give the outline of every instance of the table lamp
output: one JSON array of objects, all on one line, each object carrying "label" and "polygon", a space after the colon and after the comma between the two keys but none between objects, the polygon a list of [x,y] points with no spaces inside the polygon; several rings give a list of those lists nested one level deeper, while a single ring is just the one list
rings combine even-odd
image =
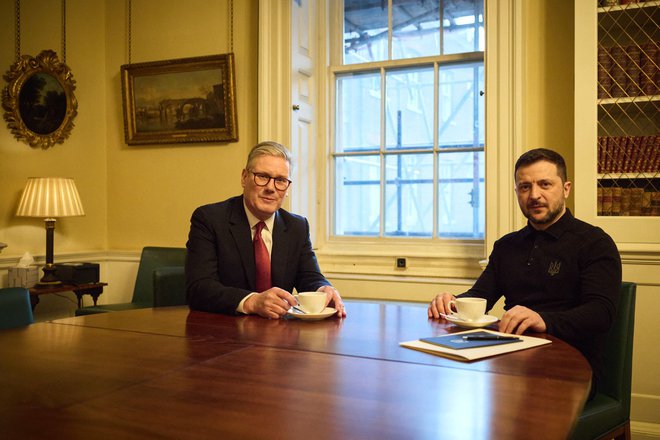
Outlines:
[{"label": "table lamp", "polygon": [[16,216],[44,218],[46,230],[46,264],[43,270],[44,274],[37,286],[43,287],[60,283],[55,274],[55,267],[53,263],[54,233],[56,218],[61,217],[81,216],[85,215],[75,183],[72,178],[52,178],[30,177],[28,180],[19,203]]}]

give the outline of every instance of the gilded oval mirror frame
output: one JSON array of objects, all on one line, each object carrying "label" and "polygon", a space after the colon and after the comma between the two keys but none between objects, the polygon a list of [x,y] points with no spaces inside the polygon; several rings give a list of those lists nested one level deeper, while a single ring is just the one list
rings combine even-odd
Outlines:
[{"label": "gilded oval mirror frame", "polygon": [[73,121],[77,113],[77,101],[74,95],[75,83],[70,68],[58,59],[57,54],[51,50],[45,50],[35,57],[24,55],[14,63],[4,77],[8,83],[2,92],[2,106],[5,111],[4,118],[12,134],[32,147],[46,149],[57,143],[63,143],[69,136],[73,127]]}]

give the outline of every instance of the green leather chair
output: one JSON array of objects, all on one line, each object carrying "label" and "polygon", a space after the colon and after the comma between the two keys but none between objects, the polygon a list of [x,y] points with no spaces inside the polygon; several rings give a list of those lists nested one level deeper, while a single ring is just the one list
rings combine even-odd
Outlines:
[{"label": "green leather chair", "polygon": [[156,247],[145,247],[142,251],[132,299],[130,303],[107,304],[85,307],[76,310],[76,316],[115,311],[154,307],[154,280],[153,275],[155,270],[164,266],[179,266],[183,268],[185,262],[186,248]]},{"label": "green leather chair", "polygon": [[183,305],[187,304],[186,298],[184,266],[166,266],[155,269],[153,273],[154,299],[154,307],[159,307]]},{"label": "green leather chair", "polygon": [[605,376],[593,399],[587,402],[578,420],[571,437],[573,440],[616,439],[630,439],[630,416],[632,360],[636,288],[636,284],[624,281],[621,286],[621,295],[616,319],[608,334],[605,357]]},{"label": "green leather chair", "polygon": [[12,287],[8,288],[0,288],[0,330],[26,326],[33,322],[33,317],[32,308],[30,300],[29,289],[20,287]]}]

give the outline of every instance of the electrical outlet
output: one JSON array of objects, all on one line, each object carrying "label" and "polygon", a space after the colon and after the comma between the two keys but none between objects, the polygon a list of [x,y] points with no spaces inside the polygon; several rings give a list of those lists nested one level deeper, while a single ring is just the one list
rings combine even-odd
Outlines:
[{"label": "electrical outlet", "polygon": [[407,262],[406,258],[405,258],[400,257],[396,258],[396,267],[399,268],[406,268],[407,266]]}]

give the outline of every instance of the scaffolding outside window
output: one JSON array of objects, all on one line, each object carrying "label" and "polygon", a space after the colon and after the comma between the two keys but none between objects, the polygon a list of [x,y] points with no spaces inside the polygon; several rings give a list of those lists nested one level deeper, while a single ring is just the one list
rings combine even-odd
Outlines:
[{"label": "scaffolding outside window", "polygon": [[484,3],[479,0],[432,1],[400,0],[344,0],[343,52],[340,65],[333,66],[335,117],[333,152],[334,188],[333,231],[335,236],[408,237],[458,239],[483,239],[485,224],[484,187],[485,183],[484,76]]}]

